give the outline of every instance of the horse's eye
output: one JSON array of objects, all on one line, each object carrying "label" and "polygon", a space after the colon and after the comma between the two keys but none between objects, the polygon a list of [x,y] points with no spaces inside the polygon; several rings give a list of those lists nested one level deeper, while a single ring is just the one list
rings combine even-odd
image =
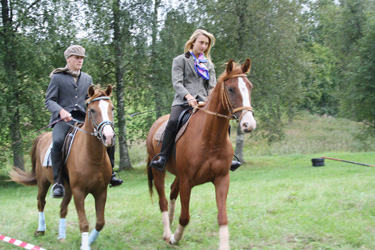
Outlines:
[{"label": "horse's eye", "polygon": [[233,88],[229,87],[228,90],[230,93],[234,93],[235,91]]},{"label": "horse's eye", "polygon": [[94,109],[90,109],[91,114],[92,113],[95,113],[95,110]]}]

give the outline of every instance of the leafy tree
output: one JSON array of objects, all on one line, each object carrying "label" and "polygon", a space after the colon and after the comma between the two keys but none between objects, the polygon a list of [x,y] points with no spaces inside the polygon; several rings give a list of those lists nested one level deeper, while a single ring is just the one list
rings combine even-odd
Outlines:
[{"label": "leafy tree", "polygon": [[[53,39],[47,34],[61,34],[62,27],[64,27],[63,32],[66,33],[73,26],[69,14],[65,19],[61,18],[64,13],[60,11],[73,9],[73,7],[68,7],[60,1],[52,3],[44,0],[38,0],[31,2],[26,0],[13,2],[5,0],[1,0],[1,46],[0,55],[2,67],[0,69],[0,98],[1,106],[5,108],[0,109],[1,115],[1,127],[5,127],[10,128],[1,131],[3,139],[1,143],[8,144],[12,143],[13,161],[13,165],[22,169],[24,168],[23,158],[24,152],[22,145],[21,140],[32,131],[38,128],[48,120],[48,113],[43,109],[44,105],[44,92],[48,84],[48,75],[51,70],[50,65],[52,61],[50,56],[55,53]],[[74,36],[74,32],[70,33],[67,35],[59,37],[59,42],[64,41],[63,37]],[[31,145],[26,141],[24,146]],[[42,111],[36,114],[35,110]],[[52,11],[54,15],[50,14]],[[56,26],[52,25],[54,22]],[[61,27],[58,29],[54,27]]]}]

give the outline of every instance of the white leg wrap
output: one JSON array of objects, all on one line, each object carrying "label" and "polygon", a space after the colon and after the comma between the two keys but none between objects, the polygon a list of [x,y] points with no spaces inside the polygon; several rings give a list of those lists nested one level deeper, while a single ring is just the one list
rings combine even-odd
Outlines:
[{"label": "white leg wrap", "polygon": [[166,211],[164,212],[162,212],[162,221],[164,229],[163,235],[163,239],[168,239],[171,235],[172,233],[171,232],[168,216],[168,212]]},{"label": "white leg wrap", "polygon": [[100,232],[99,232],[94,228],[90,234],[89,237],[89,245],[91,245],[95,242],[98,237]]},{"label": "white leg wrap", "polygon": [[82,235],[81,246],[81,250],[90,250],[89,243],[89,233],[87,232],[83,232]]},{"label": "white leg wrap", "polygon": [[39,222],[37,231],[46,231],[45,217],[44,212],[39,212]]},{"label": "white leg wrap", "polygon": [[59,228],[59,232],[58,239],[66,239],[66,223],[65,218],[60,218]]},{"label": "white leg wrap", "polygon": [[224,226],[220,226],[219,231],[220,243],[219,250],[228,250],[230,249],[229,244],[229,234],[228,225],[222,225]]},{"label": "white leg wrap", "polygon": [[177,244],[177,242],[174,237],[174,234],[172,234],[170,238],[170,244],[174,244],[173,245]]},{"label": "white leg wrap", "polygon": [[183,235],[184,229],[186,227],[184,227],[179,224],[174,234],[171,236],[170,241],[171,244],[177,244],[181,239]]},{"label": "white leg wrap", "polygon": [[169,220],[170,226],[172,225],[174,218],[175,208],[176,200],[174,199],[175,200],[170,200],[169,205]]}]

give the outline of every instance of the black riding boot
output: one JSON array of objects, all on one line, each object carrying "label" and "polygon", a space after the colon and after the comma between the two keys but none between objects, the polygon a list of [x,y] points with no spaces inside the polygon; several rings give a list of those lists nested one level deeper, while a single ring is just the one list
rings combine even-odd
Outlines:
[{"label": "black riding boot", "polygon": [[172,144],[173,146],[173,141],[175,138],[174,132],[167,129],[166,129],[164,133],[162,145],[161,150],[158,156],[159,156],[158,160],[154,160],[151,162],[151,166],[160,171],[163,171],[168,159],[169,154]]},{"label": "black riding boot", "polygon": [[52,147],[51,151],[52,165],[52,166],[54,181],[54,185],[52,186],[51,193],[51,197],[54,198],[63,198],[65,193],[64,186],[63,186],[59,177],[62,164],[62,154],[59,150],[55,151]]},{"label": "black riding boot", "polygon": [[116,147],[110,147],[106,149],[109,156],[111,164],[112,170],[112,174],[110,182],[110,187],[113,187],[121,185],[123,182],[124,181],[120,178],[118,178],[117,179],[116,174],[113,170],[114,166],[115,148]]}]

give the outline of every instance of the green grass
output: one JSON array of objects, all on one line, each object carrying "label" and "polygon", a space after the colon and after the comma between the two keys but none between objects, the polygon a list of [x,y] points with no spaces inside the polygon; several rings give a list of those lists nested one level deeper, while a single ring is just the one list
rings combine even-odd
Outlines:
[{"label": "green grass", "polygon": [[[247,135],[245,150],[245,164],[236,171],[231,173],[231,182],[227,202],[231,249],[338,249],[342,250],[357,249],[375,249],[374,235],[375,231],[375,184],[374,180],[375,168],[329,160],[325,160],[325,167],[312,167],[311,159],[319,157],[323,155],[362,163],[375,164],[375,151],[367,152],[357,152],[352,148],[343,149],[349,145],[361,145],[353,136],[355,124],[344,124],[352,128],[345,132],[337,132],[345,126],[338,121],[323,133],[338,148],[324,149],[329,146],[320,145],[313,135],[322,130],[326,118],[318,118],[322,124],[306,128],[311,121],[303,119],[290,126],[284,144],[268,146],[253,153],[255,148],[251,141],[256,135]],[[179,245],[170,247],[162,239],[162,225],[156,192],[152,203],[148,193],[147,178],[144,168],[144,152],[139,144],[129,150],[132,157],[132,149],[137,151],[138,158],[132,160],[136,170],[119,173],[125,182],[122,186],[109,189],[106,207],[106,224],[97,241],[92,247],[93,250],[104,249],[218,249],[218,238],[217,211],[213,184],[209,183],[193,188],[190,206],[190,222]],[[37,227],[38,217],[36,196],[37,187],[26,187],[13,183],[5,182],[7,170],[3,169],[0,175],[0,233],[21,240],[49,249],[79,249],[80,239],[77,215],[72,201],[67,218],[67,238],[65,242],[57,242],[60,200],[48,197],[45,211],[47,227],[46,236],[34,238],[33,234]],[[86,200],[86,210],[91,230],[95,224],[94,200],[89,196]],[[0,249],[21,249],[8,243],[0,242]],[[172,227],[173,232],[176,228],[181,206],[177,203],[176,218]],[[168,175],[165,186],[168,195],[173,175]],[[303,153],[307,144],[319,148],[310,153]],[[348,138],[343,145],[336,143],[344,138]],[[265,146],[259,139],[258,145]],[[303,128],[299,128],[298,122],[302,124]],[[292,146],[299,142],[301,146]],[[305,135],[307,130],[311,135]],[[304,143],[300,142],[304,138]]]}]

